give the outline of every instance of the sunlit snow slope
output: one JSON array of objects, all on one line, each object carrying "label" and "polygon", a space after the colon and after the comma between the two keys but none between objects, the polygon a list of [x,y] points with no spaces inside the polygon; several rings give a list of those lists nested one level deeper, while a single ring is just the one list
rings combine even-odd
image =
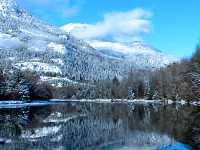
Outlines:
[{"label": "sunlit snow slope", "polygon": [[[103,54],[103,55],[113,59],[121,60],[125,62],[128,62],[140,69],[149,68],[157,68],[166,66],[173,62],[178,61],[178,59],[174,57],[165,54],[153,47],[141,41],[134,41],[130,43],[123,43],[119,42],[107,41],[96,39],[90,39],[86,41],[90,44],[90,45]],[[75,34],[80,34],[80,33],[83,29],[87,28],[87,24],[76,24],[71,23],[65,25],[61,27],[61,29],[72,34],[73,35],[79,37]]]},{"label": "sunlit snow slope", "polygon": [[[0,63],[9,70],[16,68],[23,70],[30,70],[35,71],[41,75],[42,79],[48,80],[56,85],[59,80],[59,82],[63,81],[63,83],[59,83],[60,86],[64,83],[74,83],[86,81],[94,81],[106,79],[111,79],[115,76],[122,76],[127,74],[131,70],[141,68],[151,68],[163,66],[159,64],[167,64],[169,63],[167,59],[162,59],[166,56],[160,53],[153,52],[149,54],[147,53],[141,53],[137,54],[123,53],[114,47],[127,46],[116,43],[107,43],[99,41],[93,41],[85,42],[74,37],[70,34],[62,30],[48,24],[38,19],[27,12],[16,4],[15,0],[0,0]],[[144,60],[139,57],[141,54]],[[158,54],[158,58],[154,56]]]}]

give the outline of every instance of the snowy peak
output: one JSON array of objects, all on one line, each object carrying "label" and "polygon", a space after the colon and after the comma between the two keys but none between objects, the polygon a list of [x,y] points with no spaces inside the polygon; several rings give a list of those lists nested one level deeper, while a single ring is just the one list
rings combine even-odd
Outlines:
[{"label": "snowy peak", "polygon": [[163,67],[173,62],[178,61],[178,59],[174,58],[174,57],[163,54],[162,52],[145,43],[141,41],[136,41],[129,43],[121,43],[95,40],[91,40],[87,42],[91,45],[105,56],[110,58],[120,60],[122,61],[131,63],[137,66],[137,68],[143,68],[141,67],[148,68],[156,68]]},{"label": "snowy peak", "polygon": [[140,41],[136,41],[129,43],[125,43],[111,42],[107,41],[93,40],[89,40],[88,43],[92,46],[98,50],[104,49],[105,51],[105,49],[114,51],[119,52],[123,54],[128,54],[145,53],[154,53],[158,51],[156,50],[152,47]]},{"label": "snowy peak", "polygon": [[[96,39],[95,38],[91,39],[89,38],[87,41],[89,44],[106,57],[122,61],[125,63],[132,63],[132,65],[135,65],[140,68],[144,67],[145,68],[157,68],[165,66],[176,61],[178,61],[177,59],[171,56],[169,56],[163,53],[159,50],[147,44],[142,41],[135,41],[126,43],[124,42],[111,41],[107,41]],[[61,29],[67,32],[69,32],[74,35],[72,36],[78,37],[80,34],[80,28],[83,29],[88,26],[87,24],[83,24],[75,23],[76,24],[71,23],[70,24],[64,25]]]},{"label": "snowy peak", "polygon": [[142,41],[134,41],[130,43],[125,44],[128,46],[133,48],[131,49],[134,49],[139,50],[137,51],[142,53],[143,52],[162,52],[158,50],[154,48],[154,47],[147,44]]}]

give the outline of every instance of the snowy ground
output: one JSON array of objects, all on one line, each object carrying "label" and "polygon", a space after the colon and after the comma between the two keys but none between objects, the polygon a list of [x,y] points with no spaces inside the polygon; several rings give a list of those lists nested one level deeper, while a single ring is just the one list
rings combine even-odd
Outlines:
[{"label": "snowy ground", "polygon": [[47,64],[48,63],[34,62],[20,62],[22,63],[17,63],[16,62],[15,67],[20,69],[23,70],[33,70],[39,72],[47,72],[45,73],[50,72],[60,74],[62,74],[62,72],[59,67]]},{"label": "snowy ground", "polygon": [[[170,100],[163,101],[161,100],[153,100],[137,99],[133,100],[121,99],[114,99],[116,100],[108,99],[83,99],[79,100],[63,99],[52,99],[48,101],[34,101],[30,103],[28,103],[20,101],[0,101],[0,109],[5,108],[19,108],[28,107],[43,106],[57,104],[67,102],[82,102],[105,103],[120,103],[145,104],[163,104],[168,105],[173,104],[184,105],[188,104],[187,102],[182,100],[183,101],[175,101],[177,102]],[[200,106],[200,102],[196,101],[192,102],[190,102],[190,104],[196,106]]]},{"label": "snowy ground", "polygon": [[43,106],[55,104],[55,102],[45,101],[34,101],[30,103],[28,103],[20,101],[0,101],[0,109],[5,108],[21,108],[28,107]]},{"label": "snowy ground", "polygon": [[[187,102],[183,100],[182,101],[178,101],[166,100],[165,101],[161,100],[154,100],[138,99],[131,100],[125,99],[84,99],[78,100],[66,99],[68,100],[62,99],[52,99],[49,101],[56,102],[72,102],[70,101],[75,102],[93,102],[108,103],[157,103],[172,104],[176,103],[179,104],[183,104],[181,105],[187,104]],[[190,104],[195,104],[193,103],[192,103]]]}]

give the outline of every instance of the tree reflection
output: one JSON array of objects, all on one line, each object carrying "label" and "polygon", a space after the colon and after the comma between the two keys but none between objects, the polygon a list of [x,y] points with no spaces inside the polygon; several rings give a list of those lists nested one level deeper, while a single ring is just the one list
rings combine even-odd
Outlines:
[{"label": "tree reflection", "polygon": [[101,146],[107,143],[111,143],[115,141],[121,141],[120,143],[124,145],[129,144],[132,140],[132,144],[147,143],[151,143],[153,138],[158,137],[158,142],[167,136],[173,140],[174,139],[183,143],[186,143],[191,145],[198,149],[200,141],[200,110],[198,107],[190,106],[173,105],[151,104],[140,104],[100,103],[69,102],[64,104],[51,105],[43,107],[30,107],[18,109],[0,109],[0,139],[11,139],[12,143],[2,145],[0,140],[0,149],[4,150],[15,149],[50,149],[54,148],[57,149],[61,146],[65,149],[74,150],[72,149],[83,150],[97,149]]}]

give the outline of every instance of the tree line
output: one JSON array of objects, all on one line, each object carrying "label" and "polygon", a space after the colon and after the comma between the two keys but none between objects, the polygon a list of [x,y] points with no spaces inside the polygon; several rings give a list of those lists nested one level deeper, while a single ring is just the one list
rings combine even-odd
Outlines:
[{"label": "tree line", "polygon": [[158,99],[185,100],[189,101],[196,100],[200,100],[200,47],[197,47],[196,51],[190,59],[185,59],[178,62],[172,64],[164,68],[160,68],[155,70],[139,70],[130,72],[126,77],[122,78],[115,77],[111,80],[103,80],[96,82],[86,84],[82,84],[79,86],[72,86],[53,87],[49,84],[41,81],[39,76],[35,73],[28,71],[20,71],[16,69],[9,71],[5,71],[2,66],[0,69],[0,99],[7,100],[26,100],[28,101],[38,99],[40,100],[45,99],[57,98],[68,99],[131,99]]},{"label": "tree line", "polygon": [[164,68],[160,68],[155,70],[139,70],[129,73],[127,77],[120,79],[116,77],[112,80],[106,80],[95,83],[95,86],[89,86],[76,89],[70,88],[65,92],[71,91],[69,92],[74,96],[70,97],[70,96],[66,98],[76,98],[78,99],[87,98],[93,99],[97,98],[124,99],[158,99],[185,100],[189,101],[196,100],[200,100],[200,47],[197,47],[196,51],[190,59],[184,59],[178,62],[172,64]]},{"label": "tree line", "polygon": [[0,100],[18,100],[25,101],[40,100],[44,100],[48,99],[53,98],[52,89],[52,87],[48,84],[40,81],[40,78],[36,73],[28,71],[21,71],[17,69],[10,71],[7,70],[2,67],[0,69]]}]

